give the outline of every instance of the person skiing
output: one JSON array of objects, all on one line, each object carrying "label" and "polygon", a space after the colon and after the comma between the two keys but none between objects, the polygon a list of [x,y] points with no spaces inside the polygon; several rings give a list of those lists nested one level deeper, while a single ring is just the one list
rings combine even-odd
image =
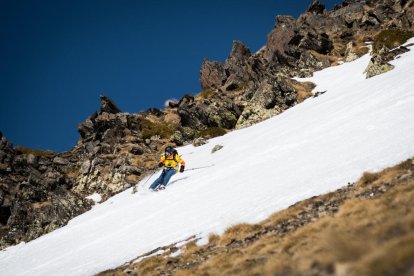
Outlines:
[{"label": "person skiing", "polygon": [[183,173],[185,168],[185,162],[179,155],[176,149],[171,146],[167,146],[165,149],[165,153],[161,155],[160,161],[159,162],[158,167],[164,167],[164,168],[160,176],[151,184],[150,189],[153,190],[158,190],[165,189],[165,187],[168,183],[170,179],[178,170],[178,164],[180,164],[180,170],[179,168],[180,173]]}]

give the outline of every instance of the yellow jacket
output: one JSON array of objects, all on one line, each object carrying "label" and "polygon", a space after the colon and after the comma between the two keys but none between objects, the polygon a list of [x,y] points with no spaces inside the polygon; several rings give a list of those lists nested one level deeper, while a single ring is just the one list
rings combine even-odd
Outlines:
[{"label": "yellow jacket", "polygon": [[159,162],[164,164],[164,168],[174,168],[177,172],[178,170],[178,164],[182,165],[180,166],[185,166],[185,161],[177,154],[172,154],[167,156],[164,154],[162,154],[162,155]]}]

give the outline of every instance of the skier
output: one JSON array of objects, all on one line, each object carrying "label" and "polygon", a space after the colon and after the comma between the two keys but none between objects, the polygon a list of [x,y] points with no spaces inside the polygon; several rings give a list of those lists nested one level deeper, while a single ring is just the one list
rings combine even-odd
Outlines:
[{"label": "skier", "polygon": [[165,187],[168,183],[170,179],[178,170],[178,164],[180,164],[180,170],[179,168],[180,173],[184,172],[185,166],[185,161],[179,156],[177,151],[171,146],[167,146],[165,149],[165,153],[161,156],[158,167],[164,167],[164,168],[160,176],[151,184],[150,189],[153,190],[160,190],[165,189]]}]

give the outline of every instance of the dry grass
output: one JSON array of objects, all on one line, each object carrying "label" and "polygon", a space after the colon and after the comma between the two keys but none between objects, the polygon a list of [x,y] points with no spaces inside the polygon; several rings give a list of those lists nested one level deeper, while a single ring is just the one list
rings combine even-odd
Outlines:
[{"label": "dry grass", "polygon": [[365,172],[360,179],[356,185],[360,185],[364,186],[370,184],[371,184],[379,179],[383,182],[387,183],[392,181],[396,176],[402,173],[407,170],[411,169],[413,165],[413,161],[411,159],[407,159],[409,160],[404,161],[397,165],[396,166],[385,169],[383,171],[375,173],[369,172]]},{"label": "dry grass", "polygon": [[16,146],[15,149],[19,152],[23,154],[32,154],[36,156],[51,156],[55,154],[53,151],[49,150],[45,150],[33,149],[21,146]]},{"label": "dry grass", "polygon": [[304,101],[306,99],[312,96],[312,91],[316,86],[314,83],[310,82],[300,82],[293,80],[291,80],[290,83],[296,92],[297,94],[297,102],[300,103]]},{"label": "dry grass", "polygon": [[187,255],[187,256],[192,254],[197,250],[199,249],[197,245],[197,241],[195,240],[193,240],[185,244],[184,248],[182,249],[184,249],[183,256]]},{"label": "dry grass", "polygon": [[227,132],[224,128],[218,127],[213,127],[198,131],[196,135],[198,137],[205,137],[212,138],[225,135]]},{"label": "dry grass", "polygon": [[[414,230],[414,216],[413,212],[414,186],[414,181],[411,181],[405,185],[397,187],[376,200],[359,200],[358,202],[346,203],[342,208],[335,221],[337,230],[331,244],[331,248],[327,248],[332,252],[343,252],[339,262],[349,262],[349,272],[353,275],[392,275],[394,270],[402,269],[414,261],[414,240],[412,234]],[[346,240],[341,242],[341,240],[346,236]],[[345,236],[341,235],[345,231]]]},{"label": "dry grass", "polygon": [[140,272],[139,275],[154,275],[154,270],[155,272],[157,268],[163,266],[161,265],[165,264],[165,259],[161,256],[155,256],[142,260],[144,261],[140,262],[139,269]]},{"label": "dry grass", "polygon": [[79,177],[80,173],[80,168],[77,166],[72,166],[74,167],[70,167],[66,172],[66,176],[70,179],[77,179]]},{"label": "dry grass", "polygon": [[119,157],[118,156],[117,154],[116,154],[103,154],[102,153],[101,158],[110,160],[114,160]]},{"label": "dry grass", "polygon": [[402,162],[396,166],[394,167],[394,171],[397,172],[403,170],[410,170],[413,166],[414,165],[412,160],[411,159],[407,159],[407,160]]},{"label": "dry grass", "polygon": [[252,224],[243,223],[235,225],[234,225],[230,227],[226,230],[222,236],[219,241],[219,244],[225,245],[235,240],[240,240],[247,236],[248,235],[253,232],[256,232],[262,229],[262,226],[258,224]]},{"label": "dry grass", "polygon": [[34,209],[40,209],[46,207],[50,207],[52,206],[52,202],[48,201],[43,201],[45,202],[38,202],[32,203],[31,207]]},{"label": "dry grass", "polygon": [[369,48],[367,46],[363,45],[358,45],[360,46],[357,46],[352,49],[355,54],[356,54],[360,57],[368,53],[369,52]]},{"label": "dry grass", "polygon": [[161,138],[168,138],[173,135],[173,134],[178,128],[178,126],[174,124],[163,122],[153,122],[147,119],[142,119],[140,122],[140,127],[142,134],[143,139],[149,139],[154,136],[158,136]]},{"label": "dry grass", "polygon": [[218,244],[218,243],[220,240],[220,236],[216,234],[210,234],[208,238],[208,243],[211,244]]},{"label": "dry grass", "polygon": [[360,183],[364,185],[370,184],[371,183],[378,179],[381,176],[377,173],[365,172],[360,180]]},{"label": "dry grass", "polygon": [[337,64],[338,60],[338,57],[331,55],[327,55],[321,54],[313,50],[309,50],[309,53],[317,59],[321,61],[324,60],[328,60],[331,65],[331,66]]},{"label": "dry grass", "polygon": [[209,99],[213,97],[216,93],[216,92],[211,89],[207,89],[199,93],[196,97],[199,97],[205,99]]},{"label": "dry grass", "polygon": [[[361,31],[351,37],[350,39],[353,43],[352,52],[358,56],[362,56],[368,53],[369,49],[366,45],[366,42],[372,41],[376,33],[372,31]],[[333,40],[333,44],[334,48],[331,54],[338,57],[344,57],[347,51],[347,45],[342,38],[338,37],[336,33],[329,33],[329,35]],[[338,61],[331,63],[332,66],[339,65]]]},{"label": "dry grass", "polygon": [[369,48],[367,47],[366,42],[368,39],[364,36],[360,36],[362,37],[357,37],[352,43],[352,47],[351,51],[360,57],[368,53],[369,52]]},{"label": "dry grass", "polygon": [[391,49],[399,46],[406,42],[408,39],[414,36],[414,32],[409,30],[406,30],[395,29],[391,30],[384,30],[377,34],[374,39],[373,46],[373,52],[378,53],[382,48]]}]

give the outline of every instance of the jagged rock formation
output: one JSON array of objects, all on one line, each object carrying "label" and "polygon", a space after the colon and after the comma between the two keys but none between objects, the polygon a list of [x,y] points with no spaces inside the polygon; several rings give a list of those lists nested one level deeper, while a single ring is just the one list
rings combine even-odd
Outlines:
[{"label": "jagged rock formation", "polygon": [[[329,13],[319,1],[313,0],[305,13],[296,20],[290,16],[278,16],[273,30],[269,33],[266,45],[259,52],[252,54],[247,47],[238,41],[233,42],[231,53],[224,63],[206,60],[202,64],[200,72],[201,86],[204,91],[210,90],[232,95],[232,91],[239,90],[238,98],[239,106],[243,111],[242,116],[238,118],[237,128],[241,128],[278,114],[298,102],[298,95],[288,78],[295,76],[305,77],[310,76],[313,72],[344,61],[352,61],[368,52],[367,42],[372,41],[376,33],[383,29],[408,29],[413,27],[413,1],[344,1]],[[369,76],[385,71],[384,67],[390,67],[380,55],[373,60],[373,64],[380,64],[381,68],[375,67],[367,70]],[[388,53],[389,49],[382,51]]]},{"label": "jagged rock formation", "polygon": [[159,137],[153,137],[149,134],[151,131],[151,127],[156,127],[166,116],[162,111],[153,109],[141,114],[135,114],[121,113],[111,99],[102,96],[100,111],[94,113],[85,121],[78,126],[80,137],[77,145],[73,151],[82,157],[78,163],[78,173],[75,180],[76,184],[74,190],[83,194],[91,194],[95,192],[101,194],[104,199],[128,188],[135,184],[140,178],[142,171],[155,167],[155,161],[154,153],[160,148],[163,143]]},{"label": "jagged rock formation", "polygon": [[71,218],[84,212],[90,208],[90,203],[81,196],[71,190],[74,184],[68,176],[73,168],[72,160],[52,153],[37,151],[31,151],[23,152],[15,149],[0,132],[0,248],[26,240],[34,239],[66,224]]},{"label": "jagged rock formation", "polygon": [[224,97],[218,93],[212,92],[211,95],[207,96],[202,100],[195,100],[194,97],[187,96],[185,101],[180,102],[178,108],[178,112],[183,127],[190,127],[196,129],[202,129],[212,127],[220,127],[228,129],[233,129],[241,112],[239,108],[231,99]]},{"label": "jagged rock formation", "polygon": [[113,114],[120,113],[121,111],[116,105],[109,97],[101,95],[100,98],[100,112],[102,113],[104,112]]},{"label": "jagged rock formation", "polygon": [[[203,91],[196,96],[186,95],[177,102],[170,101],[167,108],[160,110],[153,108],[137,114],[123,113],[112,100],[105,96],[100,97],[100,110],[94,113],[78,126],[80,138],[76,146],[71,150],[62,154],[14,148],[0,133],[0,248],[23,241],[30,240],[65,224],[71,218],[89,209],[93,202],[84,198],[97,192],[105,199],[136,184],[144,175],[156,167],[158,155],[166,144],[182,145],[187,143],[202,144],[205,138],[221,135],[231,130],[248,126],[280,113],[309,97],[314,86],[310,83],[299,83],[293,80],[294,76],[310,76],[315,71],[344,62],[351,61],[368,52],[367,42],[375,41],[379,32],[383,30],[402,30],[411,36],[414,22],[414,0],[385,0],[375,1],[347,0],[328,12],[319,1],[314,0],[298,19],[288,16],[277,16],[274,28],[269,34],[265,46],[254,54],[241,41],[234,41],[229,55],[225,62],[203,60],[200,71],[200,80]],[[397,48],[404,40],[397,40],[397,44],[382,43],[375,51],[371,64],[367,69],[367,77],[381,73],[390,60],[406,50],[402,47]]]}]

